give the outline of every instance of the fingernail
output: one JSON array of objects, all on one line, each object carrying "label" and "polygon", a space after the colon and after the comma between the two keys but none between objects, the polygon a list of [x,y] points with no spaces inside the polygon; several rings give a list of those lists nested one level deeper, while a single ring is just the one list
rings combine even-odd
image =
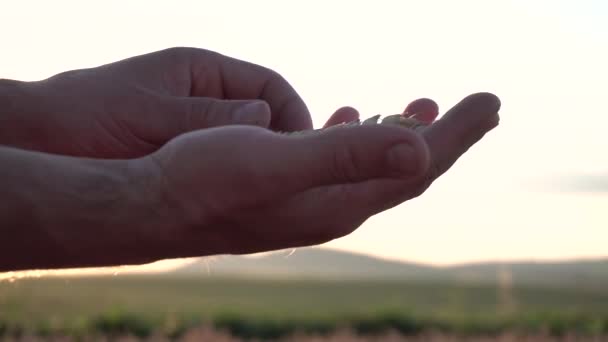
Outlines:
[{"label": "fingernail", "polygon": [[416,151],[412,146],[406,143],[400,143],[390,148],[387,153],[387,160],[388,168],[397,175],[404,176],[416,174],[419,168],[420,168],[419,161]]},{"label": "fingernail", "polygon": [[252,101],[241,106],[237,107],[233,114],[233,123],[246,124],[251,124],[261,126],[267,125],[270,118],[270,109],[268,105],[265,101]]}]

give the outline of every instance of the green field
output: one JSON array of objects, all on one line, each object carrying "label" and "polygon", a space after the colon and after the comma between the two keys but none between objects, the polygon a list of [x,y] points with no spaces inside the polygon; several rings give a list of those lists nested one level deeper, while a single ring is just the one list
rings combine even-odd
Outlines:
[{"label": "green field", "polygon": [[347,281],[244,279],[232,278],[157,276],[103,276],[105,277],[23,279],[12,282],[0,282],[0,335],[13,336],[28,332],[44,336],[62,334],[79,336],[92,333],[107,334],[130,333],[141,336],[157,333],[174,337],[197,325],[210,324],[239,336],[248,337],[275,338],[298,331],[326,334],[340,327],[349,326],[361,334],[374,334],[393,328],[407,335],[435,329],[449,333],[480,334],[516,331],[531,333],[547,332],[554,335],[570,332],[590,336],[608,333],[608,288],[553,288],[517,287],[510,289],[499,289],[491,285],[472,285],[395,281]]}]

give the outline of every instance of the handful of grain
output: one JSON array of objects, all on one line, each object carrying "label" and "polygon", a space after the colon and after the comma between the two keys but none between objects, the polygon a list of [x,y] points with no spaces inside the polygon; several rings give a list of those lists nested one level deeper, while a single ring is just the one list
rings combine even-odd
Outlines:
[{"label": "handful of grain", "polygon": [[306,134],[336,127],[355,125],[372,125],[376,124],[391,125],[395,125],[415,130],[423,128],[431,124],[439,114],[438,106],[433,100],[425,98],[421,98],[410,103],[401,114],[395,114],[386,116],[381,119],[381,114],[375,115],[363,121],[357,120],[339,125],[333,126],[326,128],[307,131],[302,131],[285,133],[291,135],[297,135]]}]

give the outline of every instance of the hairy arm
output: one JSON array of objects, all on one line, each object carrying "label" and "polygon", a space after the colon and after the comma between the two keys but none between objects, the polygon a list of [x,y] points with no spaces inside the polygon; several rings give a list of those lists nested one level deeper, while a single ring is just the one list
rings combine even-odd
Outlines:
[{"label": "hairy arm", "polygon": [[0,228],[0,271],[110,265],[124,264],[126,260],[134,264],[153,261],[141,257],[151,255],[143,249],[149,247],[147,236],[143,230],[149,227],[148,222],[158,222],[149,208],[153,198],[145,194],[146,180],[133,178],[133,163],[121,160],[100,160],[60,156],[0,146]]}]

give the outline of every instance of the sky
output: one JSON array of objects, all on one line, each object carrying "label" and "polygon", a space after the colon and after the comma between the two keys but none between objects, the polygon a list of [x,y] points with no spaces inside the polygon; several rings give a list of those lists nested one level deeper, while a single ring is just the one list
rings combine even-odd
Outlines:
[{"label": "sky", "polygon": [[364,116],[399,113],[409,101],[421,96],[435,99],[443,112],[470,93],[489,90],[502,98],[501,124],[420,197],[371,218],[353,234],[326,244],[330,247],[394,259],[443,265],[475,261],[535,260],[608,257],[608,111],[605,106],[608,82],[608,1],[475,1],[471,0],[381,1],[144,1],[0,1],[0,77],[27,81],[43,79],[63,71],[99,65],[173,46],[190,46],[208,49],[269,67],[281,73],[304,98],[318,128],[336,108],[350,104]]}]

